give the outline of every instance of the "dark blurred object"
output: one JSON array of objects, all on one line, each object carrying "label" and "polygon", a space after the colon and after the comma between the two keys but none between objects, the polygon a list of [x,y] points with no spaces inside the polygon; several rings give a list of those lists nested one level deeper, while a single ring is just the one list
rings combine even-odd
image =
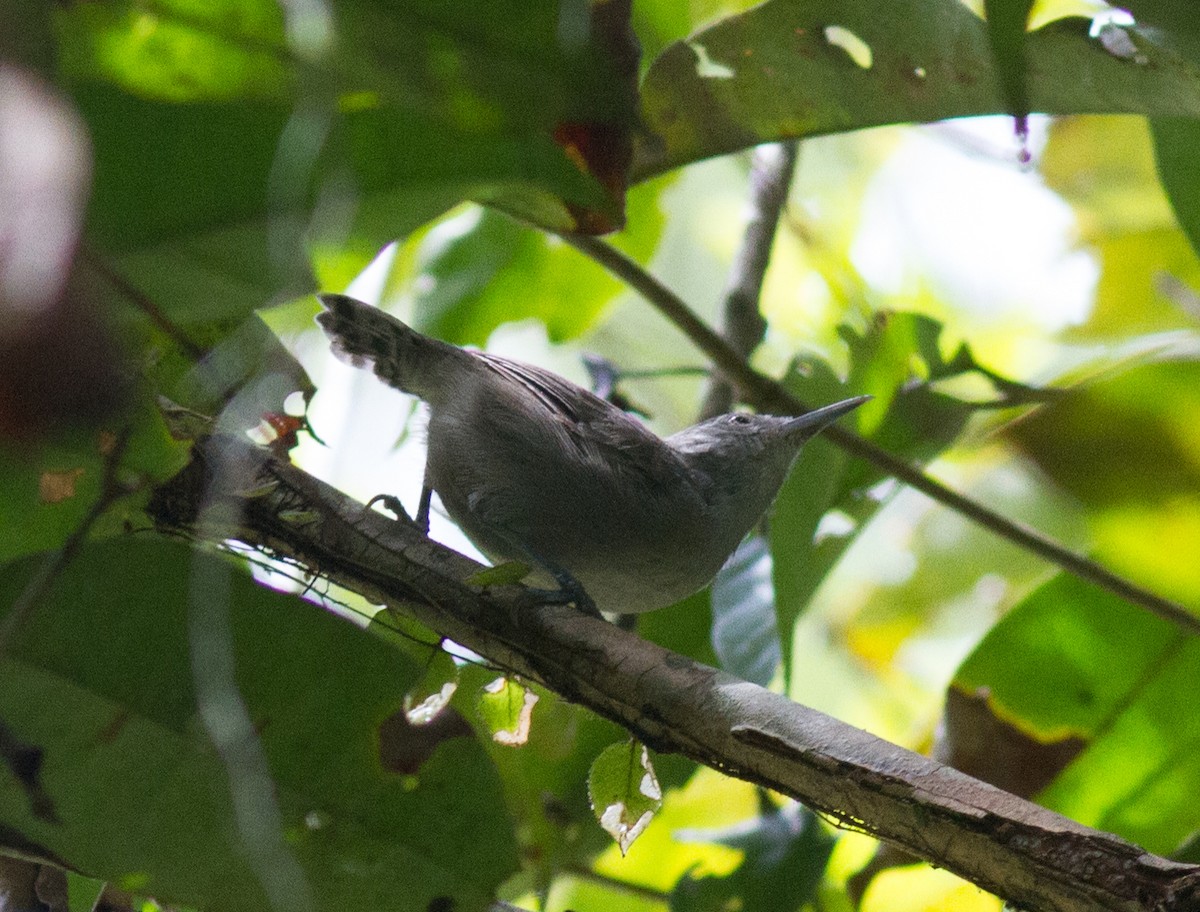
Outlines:
[{"label": "dark blurred object", "polygon": [[633,413],[648,419],[652,416],[644,409],[634,404],[624,394],[616,389],[622,373],[610,360],[594,353],[583,353],[582,359],[591,381],[593,394],[613,404],[623,411]]},{"label": "dark blurred object", "polygon": [[95,424],[111,414],[122,401],[125,384],[113,336],[102,318],[100,306],[73,268],[90,180],[90,148],[81,122],[69,104],[37,76],[13,66],[0,63],[0,440],[29,440],[65,423]]}]

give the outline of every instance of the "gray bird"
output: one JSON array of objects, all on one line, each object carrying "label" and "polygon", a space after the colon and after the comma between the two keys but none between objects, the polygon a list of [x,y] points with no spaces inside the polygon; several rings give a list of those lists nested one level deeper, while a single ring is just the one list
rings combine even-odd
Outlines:
[{"label": "gray bird", "polygon": [[589,612],[638,613],[668,606],[706,586],[772,502],[806,440],[871,397],[849,398],[796,418],[734,413],[707,420],[664,439],[610,403],[544,369],[482,352],[470,351],[423,335],[382,311],[342,294],[317,295],[326,310],[317,317],[338,357],[357,367],[370,367],[387,384],[424,400],[429,405],[428,448],[421,505],[416,522],[427,531],[430,491],[437,492],[450,517],[482,552],[495,561],[523,561],[538,569],[534,582],[559,584],[554,596]]}]

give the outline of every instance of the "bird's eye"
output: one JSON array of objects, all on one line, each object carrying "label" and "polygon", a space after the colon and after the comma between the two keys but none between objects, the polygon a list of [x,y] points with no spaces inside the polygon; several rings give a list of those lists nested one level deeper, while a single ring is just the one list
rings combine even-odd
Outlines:
[{"label": "bird's eye", "polygon": [[736,413],[736,414],[731,415],[730,419],[731,423],[742,425],[747,425],[751,423],[751,419],[745,414]]}]

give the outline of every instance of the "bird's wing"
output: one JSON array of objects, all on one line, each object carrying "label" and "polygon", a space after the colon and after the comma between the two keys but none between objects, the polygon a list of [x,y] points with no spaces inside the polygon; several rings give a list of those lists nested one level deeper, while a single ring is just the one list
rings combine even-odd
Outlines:
[{"label": "bird's wing", "polygon": [[[543,407],[572,445],[591,462],[606,469],[622,465],[651,476],[666,470],[675,476],[688,471],[685,465],[661,439],[637,420],[607,401],[547,370],[487,353],[477,354],[489,368],[522,387]],[[614,450],[620,450],[629,458],[613,460],[609,454]]]},{"label": "bird's wing", "polygon": [[573,425],[589,423],[615,407],[586,390],[571,383],[553,373],[538,367],[479,351],[476,355],[494,372],[519,385],[535,397],[548,412],[559,420]]}]

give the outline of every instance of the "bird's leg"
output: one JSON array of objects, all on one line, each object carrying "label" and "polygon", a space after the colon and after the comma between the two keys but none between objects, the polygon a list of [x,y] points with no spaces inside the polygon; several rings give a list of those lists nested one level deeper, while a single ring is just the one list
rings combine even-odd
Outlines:
[{"label": "bird's leg", "polygon": [[430,523],[429,517],[430,515],[432,489],[427,483],[423,485],[416,518],[416,525],[422,530],[423,534],[428,535]]},{"label": "bird's leg", "polygon": [[376,503],[381,503],[383,507],[394,515],[397,521],[403,522],[415,526],[423,535],[428,536],[429,530],[429,518],[432,490],[427,486],[423,487],[416,517],[410,517],[399,498],[389,494],[380,494],[373,497],[365,504],[365,509],[369,509]]},{"label": "bird's leg", "polygon": [[554,570],[547,568],[554,576],[559,585],[560,589],[544,589],[530,588],[528,591],[538,597],[541,602],[548,604],[570,603],[583,613],[598,619],[603,619],[594,602],[579,581],[564,571]]},{"label": "bird's leg", "polygon": [[521,549],[531,561],[554,577],[560,588],[556,589],[527,588],[527,593],[535,599],[536,603],[547,604],[572,604],[583,613],[598,619],[603,619],[595,603],[579,581],[567,571],[543,559],[523,546]]}]

